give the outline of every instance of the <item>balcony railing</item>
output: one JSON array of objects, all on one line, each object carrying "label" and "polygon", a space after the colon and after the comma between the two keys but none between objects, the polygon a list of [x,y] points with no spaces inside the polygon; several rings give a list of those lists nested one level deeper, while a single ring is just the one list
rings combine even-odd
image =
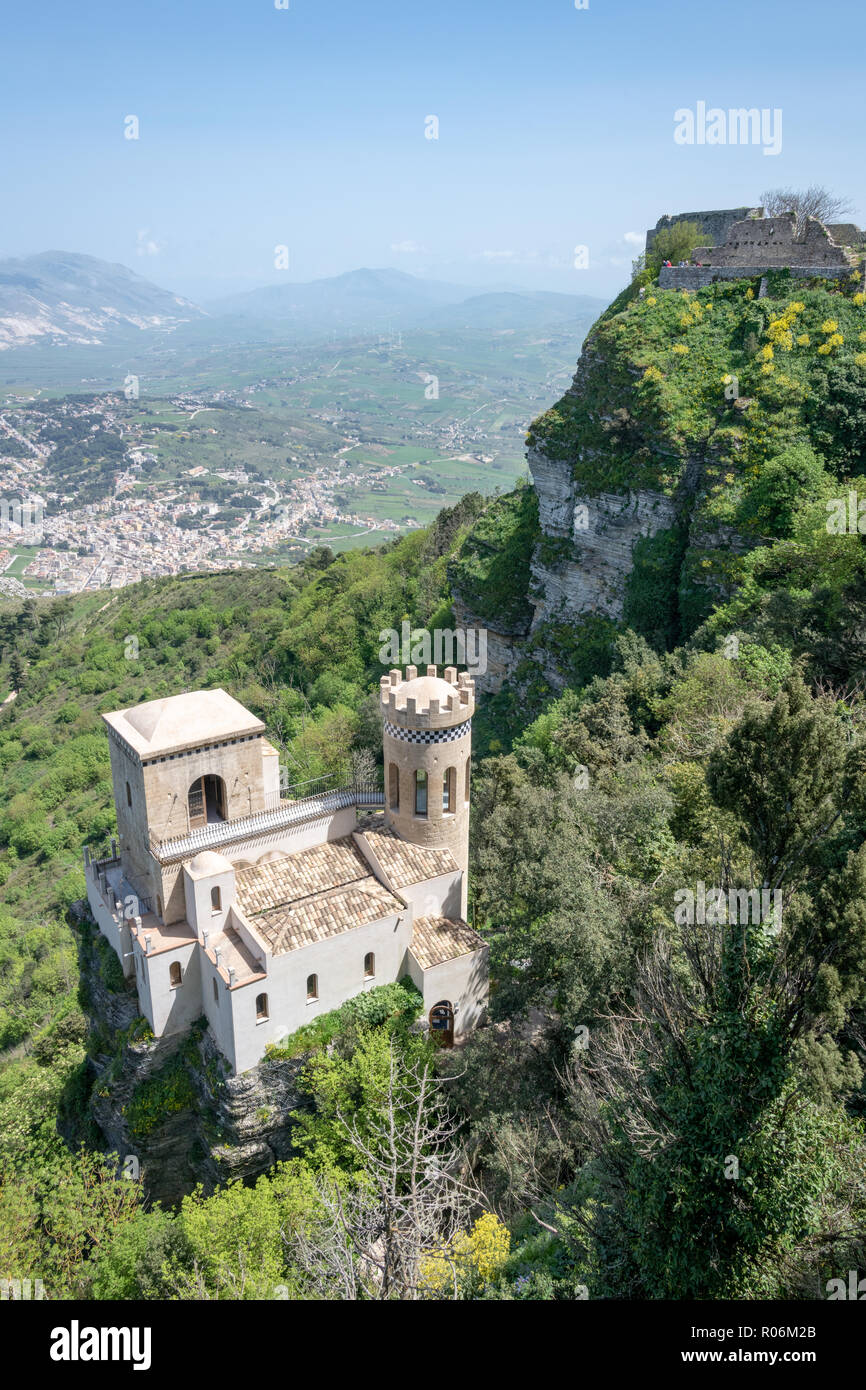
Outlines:
[{"label": "balcony railing", "polygon": [[373,784],[357,784],[330,789],[295,799],[282,798],[273,807],[236,819],[212,823],[195,828],[184,835],[171,838],[162,838],[150,832],[150,848],[155,858],[163,864],[183,859],[204,849],[213,849],[332,814],[341,809],[351,806],[367,809],[384,805],[384,792]]}]

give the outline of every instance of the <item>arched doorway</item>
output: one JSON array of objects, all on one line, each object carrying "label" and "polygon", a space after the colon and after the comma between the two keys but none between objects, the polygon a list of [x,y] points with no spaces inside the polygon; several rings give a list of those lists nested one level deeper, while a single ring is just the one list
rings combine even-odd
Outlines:
[{"label": "arched doorway", "polygon": [[429,1022],[431,1038],[436,1045],[448,1048],[453,1047],[454,1035],[454,1012],[451,1001],[440,1001],[431,1008],[429,1015]]},{"label": "arched doorway", "polygon": [[189,825],[191,829],[208,824],[226,820],[226,806],[225,785],[222,778],[214,774],[208,774],[196,779],[189,788],[188,797]]}]

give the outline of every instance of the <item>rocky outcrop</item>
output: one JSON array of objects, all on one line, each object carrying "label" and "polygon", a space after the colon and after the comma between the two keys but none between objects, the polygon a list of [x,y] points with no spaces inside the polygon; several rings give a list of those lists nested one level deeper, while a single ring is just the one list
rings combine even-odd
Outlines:
[{"label": "rocky outcrop", "polygon": [[[559,495],[558,514],[569,526],[574,554],[552,565],[546,561],[544,545],[538,546],[532,562],[533,592],[541,595],[535,601],[534,629],[541,622],[593,612],[619,621],[623,611],[626,583],[633,566],[633,551],[637,540],[671,528],[678,518],[674,501],[660,492],[644,490],[624,494],[604,493],[593,496],[572,495],[570,516],[565,512],[565,484],[557,488],[549,460],[546,467],[540,469],[536,484]],[[530,462],[535,482],[537,453]]]}]

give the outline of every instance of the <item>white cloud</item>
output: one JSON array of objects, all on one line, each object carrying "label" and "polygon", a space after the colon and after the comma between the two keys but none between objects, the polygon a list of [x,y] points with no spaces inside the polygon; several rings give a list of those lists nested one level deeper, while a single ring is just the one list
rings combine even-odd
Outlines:
[{"label": "white cloud", "polygon": [[137,234],[137,245],[136,250],[138,255],[143,256],[153,256],[158,255],[163,248],[151,235],[148,229],[140,229]]},{"label": "white cloud", "polygon": [[392,243],[390,247],[391,251],[398,253],[411,254],[425,254],[428,249],[414,240],[408,239],[397,243]]},{"label": "white cloud", "polygon": [[645,242],[645,234],[637,232],[627,231],[622,238],[628,244],[638,248],[643,249]]}]

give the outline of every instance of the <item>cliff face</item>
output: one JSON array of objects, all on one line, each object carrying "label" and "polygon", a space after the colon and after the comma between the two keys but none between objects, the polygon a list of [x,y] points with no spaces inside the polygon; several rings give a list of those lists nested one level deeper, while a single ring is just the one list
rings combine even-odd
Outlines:
[{"label": "cliff face", "polygon": [[[307,1103],[297,1085],[306,1057],[269,1061],[239,1076],[231,1076],[207,1028],[197,1027],[190,1032],[154,1040],[139,1015],[136,994],[105,969],[106,953],[97,949],[81,950],[81,974],[92,1029],[89,1065],[92,1078],[90,1113],[104,1139],[105,1151],[136,1160],[149,1199],[173,1206],[200,1182],[210,1192],[219,1183],[258,1175],[293,1154],[291,1113]],[[82,922],[83,944],[87,946],[87,933],[96,929]]]},{"label": "cliff face", "polygon": [[562,398],[529,427],[527,456],[533,487],[492,502],[449,569],[458,622],[479,622],[488,628],[488,672],[476,682],[487,693],[539,670],[555,688],[582,676],[580,647],[627,624],[661,649],[686,639],[735,584],[738,556],[775,538],[773,508],[766,505],[765,469],[791,449],[822,449],[817,401],[834,391],[834,378],[863,370],[866,354],[856,355],[866,312],[856,285],[793,282],[784,270],[760,282],[743,279],[709,286],[696,293],[630,286],[597,322],[584,345],[571,386]]}]

